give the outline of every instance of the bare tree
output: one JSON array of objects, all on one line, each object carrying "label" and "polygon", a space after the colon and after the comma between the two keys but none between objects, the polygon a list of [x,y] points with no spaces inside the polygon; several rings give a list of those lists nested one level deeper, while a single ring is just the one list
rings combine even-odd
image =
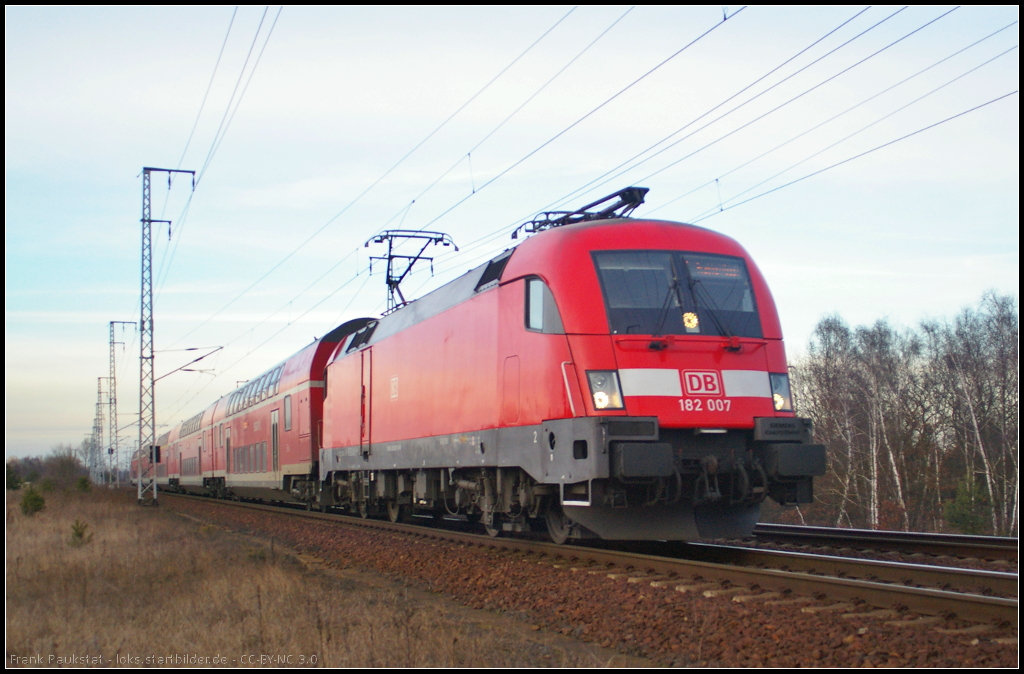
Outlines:
[{"label": "bare tree", "polygon": [[952,323],[926,322],[915,330],[896,330],[884,319],[869,327],[849,328],[838,315],[824,318],[814,330],[807,357],[793,367],[799,412],[814,420],[817,440],[828,446],[829,473],[817,483],[817,503],[801,513],[813,521],[832,525],[911,530],[940,530],[949,525],[962,529],[979,529],[970,513],[984,512],[984,532],[1017,535],[1019,517],[1018,422],[1018,320],[1016,299],[987,293],[977,309],[965,309]]}]

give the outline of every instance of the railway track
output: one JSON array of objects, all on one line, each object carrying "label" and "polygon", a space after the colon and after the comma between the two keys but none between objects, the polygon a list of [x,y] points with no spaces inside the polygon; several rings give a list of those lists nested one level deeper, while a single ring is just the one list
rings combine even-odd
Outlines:
[{"label": "railway track", "polygon": [[305,518],[459,544],[494,548],[515,552],[542,563],[571,568],[576,571],[686,592],[700,592],[707,596],[729,595],[734,601],[802,604],[805,611],[832,611],[876,617],[896,617],[904,611],[937,618],[954,616],[974,622],[1017,626],[1016,574],[960,569],[712,545],[674,546],[686,555],[668,556],[669,546],[654,550],[631,543],[632,551],[575,545],[565,546],[531,540],[492,537],[440,527],[428,527],[262,505],[199,498],[204,502],[230,507],[260,510],[297,518]]},{"label": "railway track", "polygon": [[1015,538],[912,532],[880,531],[761,523],[755,526],[754,535],[758,541],[804,545],[816,545],[838,548],[866,549],[990,560],[1006,560],[1014,563],[1018,561],[1019,540]]}]

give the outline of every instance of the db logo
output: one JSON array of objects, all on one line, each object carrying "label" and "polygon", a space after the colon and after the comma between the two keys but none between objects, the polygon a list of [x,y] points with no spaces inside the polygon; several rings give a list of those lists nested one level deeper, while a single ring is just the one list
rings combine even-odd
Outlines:
[{"label": "db logo", "polygon": [[722,395],[722,388],[718,371],[704,371],[690,370],[681,372],[686,392],[689,395]]}]

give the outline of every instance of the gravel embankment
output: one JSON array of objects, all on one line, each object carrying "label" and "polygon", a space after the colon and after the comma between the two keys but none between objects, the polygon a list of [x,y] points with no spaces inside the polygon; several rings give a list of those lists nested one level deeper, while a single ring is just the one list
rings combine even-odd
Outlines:
[{"label": "gravel embankment", "polygon": [[[524,556],[477,547],[450,545],[398,534],[379,533],[317,521],[224,507],[213,503],[167,498],[162,503],[167,507],[253,535],[272,538],[298,550],[317,555],[337,567],[376,572],[423,589],[443,593],[468,606],[506,613],[532,625],[673,666],[839,666],[1017,667],[1016,628],[1004,627],[988,630],[955,620],[898,627],[887,623],[892,617],[842,617],[839,612],[805,613],[803,604],[766,606],[764,602],[736,603],[728,596],[706,597],[701,594],[663,589],[541,563]],[[902,614],[904,620],[917,616]]]}]

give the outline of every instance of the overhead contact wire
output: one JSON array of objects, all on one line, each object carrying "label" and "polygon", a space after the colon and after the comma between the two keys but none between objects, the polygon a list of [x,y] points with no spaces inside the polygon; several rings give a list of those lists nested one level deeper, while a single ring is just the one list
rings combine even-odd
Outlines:
[{"label": "overhead contact wire", "polygon": [[788,183],[766,191],[745,200],[724,208],[720,212],[717,208],[713,213],[692,221],[695,223],[704,220],[720,213],[750,202],[767,195],[865,156],[879,150],[973,112],[979,110],[1006,98],[1018,94],[1018,89],[989,101],[939,121],[883,144],[801,177]]},{"label": "overhead contact wire", "polygon": [[[788,173],[799,166],[810,161],[819,155],[828,151],[840,144],[899,113],[955,82],[986,66],[995,59],[1000,58],[1017,49],[1017,44],[1009,49],[992,57],[968,71],[936,87],[927,93],[915,98],[897,109],[862,127],[813,154],[761,181],[745,189],[741,192],[725,200],[726,204],[739,198],[747,193],[752,192],[762,185],[773,180],[784,173]],[[711,211],[705,211],[696,217],[700,218],[706,215]],[[722,210],[721,203],[716,210]]]},{"label": "overhead contact wire", "polygon": [[[255,63],[233,109],[232,105],[253,50],[257,41],[269,7],[268,5],[264,11],[243,65],[234,89],[203,165],[195,178],[194,186],[198,186],[223,140],[244,97],[245,93],[265,50],[283,8],[279,8]],[[166,272],[162,259],[157,275],[157,297],[160,295],[187,221],[187,216],[195,193],[194,189],[189,195],[178,219],[178,236],[170,250]]]},{"label": "overhead contact wire", "polygon": [[[905,7],[889,15],[840,45],[791,74],[786,77],[728,112],[720,116],[700,129],[677,141],[668,147],[651,156],[619,174],[619,176],[641,164],[689,137],[698,131],[721,119],[731,113],[779,85],[835,52],[872,30],[902,11],[907,8]],[[642,155],[651,149],[659,145],[705,116],[722,105],[748,89],[752,86],[788,63],[801,54],[805,53],[809,49],[840,29],[843,26],[847,24],[865,11],[865,9],[845,21],[827,34],[785,61],[781,64],[728,98],[686,125],[653,146],[642,152],[634,157],[635,158]],[[777,110],[834,78],[854,67],[883,51],[930,24],[933,23],[952,11],[949,11],[918,28],[892,43],[881,49],[850,67],[823,81],[794,98],[766,113],[760,117],[755,119],[751,123]],[[456,257],[460,257],[476,247],[475,243],[488,241],[499,236],[510,227],[515,225],[511,225],[500,229],[491,234],[485,236],[463,247],[459,252],[450,254],[437,263],[436,267],[443,269],[449,263]],[[596,181],[592,181],[582,188],[575,190],[566,197],[561,198],[544,209],[545,210],[553,206],[578,193]],[[742,126],[703,147],[708,147],[718,141],[743,128]],[[419,287],[421,288],[428,282],[425,282]],[[609,172],[600,177],[607,176]]]},{"label": "overhead contact wire", "polygon": [[[472,153],[476,151],[509,121],[543,91],[610,31],[636,7],[632,6],[615,20],[531,95],[479,141],[464,155],[460,155],[459,159],[413,199],[413,203],[420,199],[463,162],[465,158],[471,158]],[[473,194],[477,191],[474,185]]]},{"label": "overhead contact wire", "polygon": [[[839,77],[899,43],[948,15],[960,7],[958,6],[944,13],[844,69],[765,113],[707,144],[653,172],[641,178],[640,183],[671,168],[744,129],[785,107],[829,82]],[[670,145],[666,150],[682,140]]]},{"label": "overhead contact wire", "polygon": [[776,146],[720,175],[716,178],[705,183],[653,209],[646,211],[647,216],[654,213],[692,194],[770,154],[796,140],[816,130],[915,78],[962,53],[976,46],[1018,23],[1014,21],[1009,24],[945,57],[910,76],[880,91],[839,113],[808,129]]},{"label": "overhead contact wire", "polygon": [[234,10],[221,48],[216,61],[215,66],[206,90],[203,97],[197,116],[190,133],[184,149],[176,168],[180,169],[197,127],[214,81],[220,63],[235,19],[238,11],[238,5]]},{"label": "overhead contact wire", "polygon": [[[294,324],[339,292],[345,287],[365,272],[359,271],[356,275],[348,279],[337,288],[305,311],[290,321],[284,326],[255,347],[251,347],[245,355],[223,369],[220,373],[216,374],[186,402],[173,412],[166,416],[173,418],[184,409],[221,375],[226,373],[249,357],[253,352],[257,351]],[[369,279],[369,275],[367,272],[363,284],[352,297],[343,312],[347,310]],[[187,393],[178,398],[179,401]],[[172,405],[176,404],[177,400]]]},{"label": "overhead contact wire", "polygon": [[[855,19],[871,7],[868,7],[855,14],[821,37],[777,66],[690,122],[637,155],[579,188],[560,198],[540,210],[547,210],[565,201],[611,173],[660,145],[698,121],[775,72]],[[844,43],[777,83],[732,110],[728,114],[765,93],[795,75],[883,23],[905,9],[904,7],[883,19]],[[458,253],[453,253],[446,256],[446,261],[464,254],[475,248],[478,242],[486,243],[501,235],[531,214],[527,214],[510,224],[480,238],[463,247]]]},{"label": "overhead contact wire", "polygon": [[359,201],[437,133],[531,50],[571,14],[578,8],[573,7],[478,91],[415,146],[349,203],[332,217],[328,221],[249,286],[210,316],[205,319],[198,325],[173,343],[176,344],[192,334],[236,302],[280,267],[321,233],[330,225]]},{"label": "overhead contact wire", "polygon": [[[541,211],[549,210],[575,197],[611,174],[658,147],[779,70],[838,31],[868,10],[870,6],[861,10],[813,42],[727,98],[662,139],[601,175],[545,207]],[[734,108],[712,121],[714,123],[734,112],[780,85],[789,79],[860,37],[905,9],[904,7],[866,30],[818,58]]]},{"label": "overhead contact wire", "polygon": [[[632,82],[597,106],[551,138],[483,184],[473,193],[463,198],[424,225],[424,229],[439,220],[476,194],[499,179],[588,118],[637,84],[685,51],[725,23],[728,19],[724,19],[719,22]],[[727,18],[731,19],[748,7],[744,6]]]}]

